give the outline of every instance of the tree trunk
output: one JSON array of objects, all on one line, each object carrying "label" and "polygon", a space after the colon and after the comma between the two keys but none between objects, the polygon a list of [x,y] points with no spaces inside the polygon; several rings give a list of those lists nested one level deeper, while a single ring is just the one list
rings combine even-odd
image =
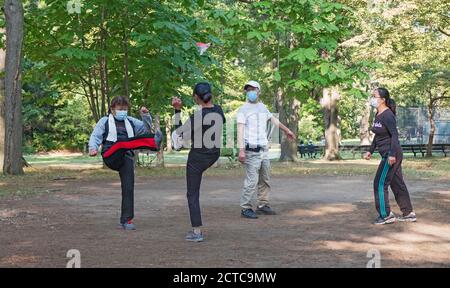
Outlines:
[{"label": "tree trunk", "polygon": [[[157,153],[157,157],[156,166],[159,167],[164,167],[164,149],[160,149],[159,153],[158,151]],[[160,130],[160,119],[159,115],[156,115],[154,120],[155,130]],[[164,145],[164,143],[161,143],[161,147],[165,146]]]},{"label": "tree trunk", "polygon": [[166,139],[166,149],[167,153],[171,153],[173,149],[172,148],[171,130],[172,128],[172,119],[169,115],[169,117],[166,117],[165,121]]},{"label": "tree trunk", "polygon": [[336,87],[330,88],[332,89],[326,88],[323,89],[323,97],[321,101],[321,104],[324,109],[325,139],[325,159],[331,161],[340,159],[339,151],[339,147],[338,122],[339,122],[337,104],[340,97],[339,93]]},{"label": "tree trunk", "polygon": [[102,23],[100,35],[101,41],[100,39],[102,49],[104,54],[100,58],[100,67],[101,89],[101,93],[102,97],[101,104],[101,115],[103,116],[107,114],[107,110],[109,110],[110,100],[109,92],[108,73],[108,69],[106,52],[107,48],[107,36],[105,24],[106,12],[105,6],[102,9]]},{"label": "tree trunk", "polygon": [[22,108],[21,81],[22,76],[21,72],[22,54],[23,32],[23,9],[21,0],[5,0],[4,10],[6,21],[6,46],[5,69],[5,149],[3,173],[7,174],[16,175],[23,174],[22,147]]},{"label": "tree trunk", "polygon": [[[5,120],[4,116],[5,108],[4,104],[5,98],[5,94],[4,77],[0,77],[0,171],[3,171],[4,158],[5,146]],[[5,65],[5,50],[1,49],[0,50],[0,74],[2,74],[3,76]],[[4,34],[4,29],[1,29],[0,32]]]},{"label": "tree trunk", "polygon": [[[298,133],[299,111],[300,103],[297,99],[293,98],[287,100],[283,90],[279,87],[276,92],[277,106],[277,110],[279,114],[280,121],[288,127],[292,131],[296,134]],[[295,162],[298,161],[297,152],[297,141],[290,141],[284,134],[280,137],[281,141],[281,150],[280,161],[291,161]]]},{"label": "tree trunk", "polygon": [[360,121],[360,134],[359,132],[360,140],[360,145],[369,145],[371,144],[370,129],[370,122],[369,124],[371,109],[372,111],[369,101],[367,101],[364,111],[364,112]]},{"label": "tree trunk", "polygon": [[[89,67],[87,71],[87,79],[80,75],[81,80],[83,89],[93,116],[95,122],[98,122],[101,117],[100,114],[101,112],[98,101],[98,88],[95,83],[96,75],[94,67]],[[80,32],[81,42],[83,49],[87,49],[84,33],[83,23],[80,17],[79,18]],[[94,70],[94,73],[91,72]]]},{"label": "tree trunk", "polygon": [[123,41],[124,59],[123,57],[124,79],[124,97],[125,95],[128,99],[130,94],[129,89],[129,60],[128,41],[128,36],[126,30],[124,33]]},{"label": "tree trunk", "polygon": [[430,101],[428,105],[428,120],[430,124],[430,131],[428,139],[427,149],[426,153],[426,157],[432,157],[432,147],[434,140],[434,136],[436,128],[435,126],[434,115],[434,102],[430,94]]}]

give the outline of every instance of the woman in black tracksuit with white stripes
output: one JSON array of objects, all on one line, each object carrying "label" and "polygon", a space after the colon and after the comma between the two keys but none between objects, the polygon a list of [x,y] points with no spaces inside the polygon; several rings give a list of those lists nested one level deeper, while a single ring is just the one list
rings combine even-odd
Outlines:
[{"label": "woman in black tracksuit with white stripes", "polygon": [[[401,165],[403,158],[403,152],[398,138],[398,134],[396,122],[396,106],[394,100],[391,99],[388,90],[384,88],[378,88],[373,91],[371,102],[371,106],[377,109],[377,113],[373,123],[372,130],[375,134],[370,150],[365,156],[365,159],[370,160],[372,155],[377,147],[382,159],[374,180],[374,192],[376,208],[379,214],[374,224],[379,225],[394,223],[396,220],[406,222],[416,222],[416,217],[411,202],[408,190],[403,178]],[[388,188],[390,185],[396,201],[402,212],[402,216],[396,217],[391,210],[389,203],[389,195]]]}]

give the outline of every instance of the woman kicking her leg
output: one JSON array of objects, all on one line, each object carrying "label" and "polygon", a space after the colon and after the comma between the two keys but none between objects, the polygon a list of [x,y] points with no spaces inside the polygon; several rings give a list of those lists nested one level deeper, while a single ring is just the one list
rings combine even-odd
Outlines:
[{"label": "woman kicking her leg", "polygon": [[109,115],[101,118],[95,127],[91,135],[89,143],[89,156],[97,156],[100,145],[102,146],[101,153],[105,165],[111,169],[119,172],[121,182],[122,198],[120,223],[119,227],[128,230],[135,230],[135,226],[132,221],[134,217],[134,156],[133,149],[143,149],[158,150],[161,140],[161,132],[157,131],[155,135],[151,134],[152,119],[147,108],[142,107],[140,111],[142,121],[132,117],[128,116],[128,112],[130,104],[127,98],[122,96],[118,96],[113,98],[110,105],[111,109]]},{"label": "woman kicking her leg", "polygon": [[202,108],[197,111],[182,125],[180,116],[181,112],[182,102],[180,98],[174,98],[172,104],[175,110],[175,125],[176,129],[172,136],[175,146],[175,150],[181,148],[179,143],[187,140],[191,140],[191,149],[189,153],[186,169],[187,193],[188,204],[192,229],[186,236],[186,241],[201,242],[204,238],[201,230],[202,222],[200,204],[199,198],[200,194],[200,189],[203,173],[219,159],[222,140],[222,131],[225,119],[221,106],[213,104],[210,84],[206,83],[198,83],[195,87],[193,93],[194,101]]}]

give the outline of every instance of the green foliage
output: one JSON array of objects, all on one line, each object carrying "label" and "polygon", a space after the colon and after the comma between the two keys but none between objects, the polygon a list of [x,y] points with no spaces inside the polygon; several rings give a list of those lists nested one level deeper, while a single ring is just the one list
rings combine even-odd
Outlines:
[{"label": "green foliage", "polygon": [[53,132],[58,134],[56,138],[57,146],[65,149],[83,151],[89,139],[92,128],[93,122],[89,120],[90,118],[90,112],[87,106],[80,96],[78,96],[73,99],[69,99],[65,101],[60,109],[56,110],[53,117],[55,117],[55,122],[52,128]]},{"label": "green foliage", "polygon": [[[24,71],[24,140],[26,151],[41,151],[55,149],[82,149],[95,121],[107,111],[107,100],[128,90],[132,103],[132,112],[136,113],[141,105],[147,105],[153,114],[164,118],[171,113],[170,98],[175,95],[182,97],[187,108],[192,105],[192,87],[195,82],[207,80],[213,84],[215,101],[223,105],[226,113],[231,116],[244,101],[243,84],[250,79],[259,80],[262,85],[262,99],[269,106],[277,107],[274,96],[278,88],[282,91],[287,104],[292,97],[301,101],[300,115],[299,134],[301,138],[319,140],[323,133],[323,119],[317,91],[324,87],[339,86],[342,92],[338,106],[342,139],[358,137],[359,119],[372,84],[387,86],[400,105],[426,105],[431,98],[441,97],[449,94],[450,48],[450,30],[448,14],[441,12],[450,10],[448,1],[428,0],[382,1],[343,0],[337,2],[317,0],[241,1],[227,0],[195,1],[101,0],[83,1],[80,14],[67,12],[66,0],[49,1],[24,1],[25,14]],[[196,42],[212,43],[204,55],[199,55]],[[102,88],[103,59],[106,64],[107,88]],[[442,98],[435,105],[448,106],[450,100]],[[0,20],[0,27],[4,27],[4,16]]]},{"label": "green foliage", "polygon": [[314,141],[318,141],[323,137],[324,129],[323,121],[322,117],[322,108],[318,102],[311,98],[306,100],[303,104],[301,108],[300,114],[299,129],[299,139],[301,139],[305,142],[310,139]]}]

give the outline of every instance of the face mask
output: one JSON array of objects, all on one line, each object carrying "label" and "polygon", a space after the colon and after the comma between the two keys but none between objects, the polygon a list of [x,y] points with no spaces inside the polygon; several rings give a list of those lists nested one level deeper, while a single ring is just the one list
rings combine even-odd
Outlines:
[{"label": "face mask", "polygon": [[373,97],[370,99],[370,105],[374,108],[378,108],[379,104],[377,98]]},{"label": "face mask", "polygon": [[127,116],[127,110],[116,110],[116,113],[115,118],[120,121],[126,120],[125,119]]},{"label": "face mask", "polygon": [[257,98],[258,100],[258,95],[256,91],[251,91],[247,92],[247,97],[248,101],[253,103],[256,102]]}]

